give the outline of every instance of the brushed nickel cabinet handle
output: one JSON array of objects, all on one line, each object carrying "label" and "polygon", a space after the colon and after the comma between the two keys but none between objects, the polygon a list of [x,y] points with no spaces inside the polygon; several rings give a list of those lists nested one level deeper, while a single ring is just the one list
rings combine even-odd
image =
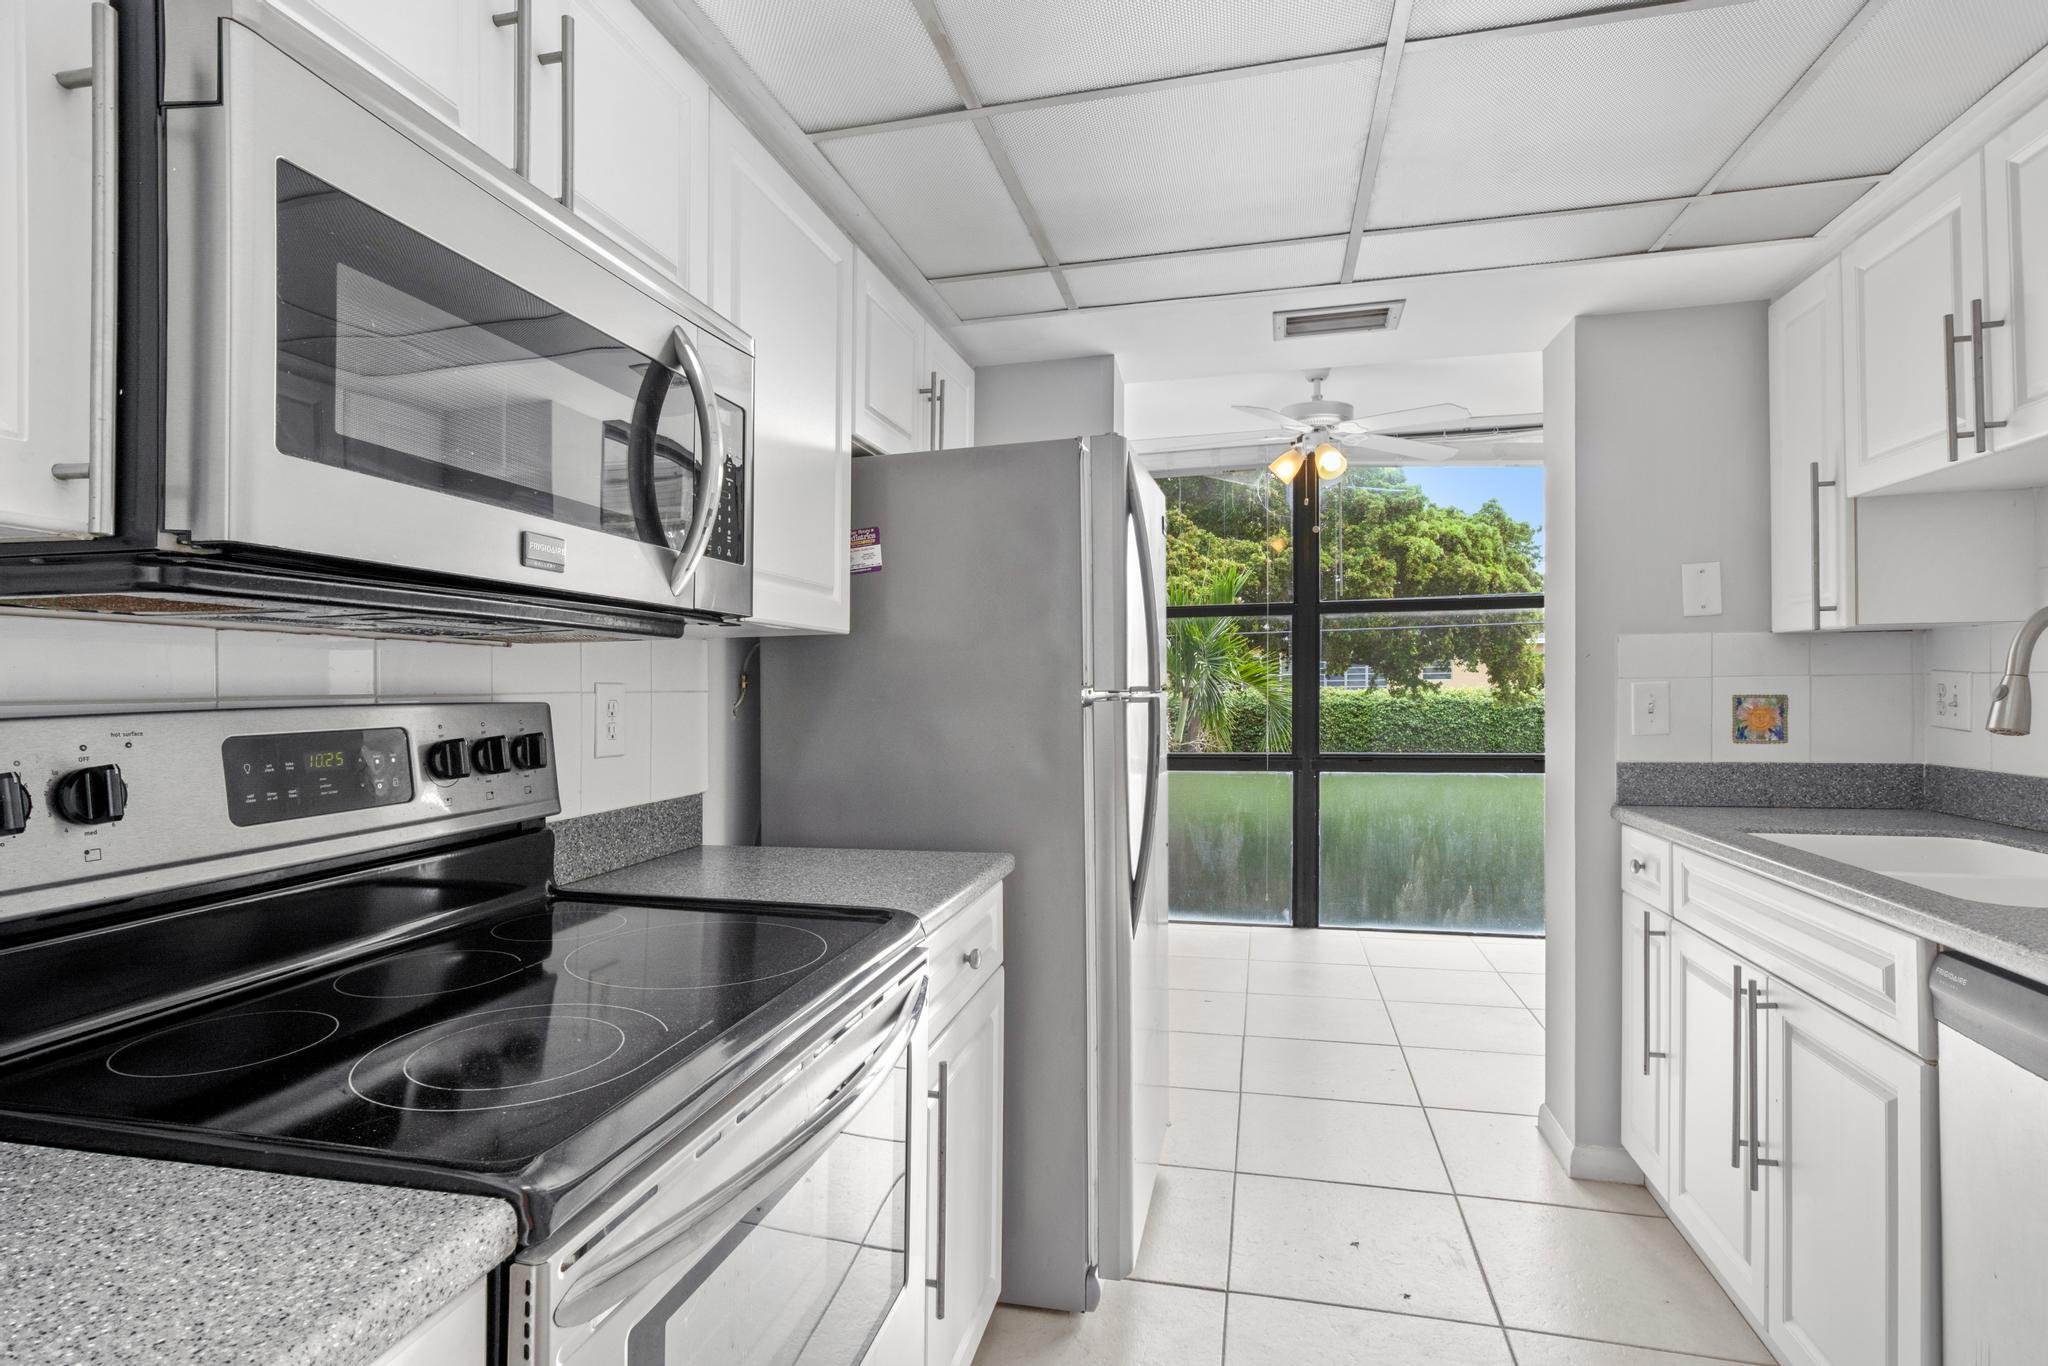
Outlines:
[{"label": "brushed nickel cabinet handle", "polygon": [[1665,1058],[1667,1052],[1651,1050],[1652,1009],[1651,1004],[1652,938],[1665,936],[1668,932],[1652,930],[1650,913],[1646,910],[1643,914],[1642,1018],[1643,1048],[1642,1074],[1647,1077],[1650,1073],[1650,1060]]},{"label": "brushed nickel cabinet handle", "polygon": [[1630,861],[1630,868],[1632,872],[1639,875],[1647,873],[1648,865],[1646,861],[1640,858],[1632,857]]},{"label": "brushed nickel cabinet handle", "polygon": [[936,1228],[934,1243],[934,1275],[925,1282],[935,1295],[934,1319],[944,1320],[946,1313],[946,1246],[947,1242],[949,1089],[948,1064],[942,1061],[937,1064],[938,1078],[936,1086],[927,1096],[937,1102],[937,1137],[935,1158],[937,1167],[937,1190],[935,1202]]},{"label": "brushed nickel cabinet handle", "polygon": [[560,126],[561,148],[561,190],[557,201],[565,208],[573,210],[575,205],[576,54],[574,17],[565,13],[560,20],[560,48],[555,51],[541,54],[535,59],[542,65],[560,65],[562,69]]},{"label": "brushed nickel cabinet handle", "polygon": [[1742,1130],[1743,1066],[1743,1021],[1745,998],[1742,969],[1739,964],[1734,967],[1731,998],[1733,1017],[1731,1124],[1730,1167],[1740,1171],[1744,1142]]},{"label": "brushed nickel cabinet handle", "polygon": [[1762,1159],[1759,1111],[1759,1011],[1779,1009],[1778,1004],[1763,1002],[1761,983],[1752,982],[1748,988],[1749,1024],[1748,1057],[1748,1094],[1749,1116],[1747,1148],[1749,1152],[1748,1185],[1752,1193],[1759,1190],[1759,1172],[1761,1167],[1779,1165],[1775,1159]]},{"label": "brushed nickel cabinet handle", "polygon": [[1975,453],[1981,454],[1987,451],[1987,431],[2007,427],[2008,421],[1987,421],[1987,389],[1985,363],[1985,330],[2006,326],[2004,321],[1985,321],[1982,299],[1974,299],[1971,306],[1972,324],[1970,339],[1972,349]]},{"label": "brushed nickel cabinet handle", "polygon": [[1958,335],[1955,330],[1955,314],[1945,315],[1943,322],[1945,385],[1947,409],[1947,433],[1948,461],[1952,463],[1959,459],[1961,441],[1964,434],[1957,430],[1960,417],[1956,372],[1956,346],[1970,343],[1971,338],[1968,334]]},{"label": "brushed nickel cabinet handle", "polygon": [[962,962],[971,970],[978,970],[981,965],[984,951],[980,946],[962,954]]},{"label": "brushed nickel cabinet handle", "polygon": [[118,321],[119,207],[119,16],[104,0],[91,6],[91,66],[54,73],[55,82],[65,90],[91,89],[91,165],[90,316],[88,379],[90,399],[86,461],[53,463],[51,477],[63,481],[83,479],[87,482],[88,531],[95,536],[113,532],[115,406],[117,402],[116,349]]},{"label": "brushed nickel cabinet handle", "polygon": [[512,170],[522,178],[530,178],[531,130],[531,70],[534,59],[532,29],[532,0],[514,0],[514,9],[492,14],[492,23],[498,27],[515,27],[514,140]]},{"label": "brushed nickel cabinet handle", "polygon": [[1819,461],[1810,464],[1810,547],[1812,626],[1815,631],[1821,630],[1821,613],[1839,611],[1838,605],[1823,604],[1821,600],[1821,559],[1820,540],[1821,518],[1821,489],[1837,487],[1837,480],[1822,480]]}]

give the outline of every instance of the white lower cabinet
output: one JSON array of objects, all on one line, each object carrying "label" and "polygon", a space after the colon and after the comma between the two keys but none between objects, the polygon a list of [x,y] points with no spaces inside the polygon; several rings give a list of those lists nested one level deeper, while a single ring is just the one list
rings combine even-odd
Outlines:
[{"label": "white lower cabinet", "polygon": [[[1870,1009],[1845,986],[1899,966],[1898,932],[1872,923],[1867,943],[1842,919],[1824,939],[1800,934],[1799,904],[1814,899],[1682,849],[1673,919],[1632,896],[1624,896],[1622,1139],[1677,1225],[1778,1357],[1789,1366],[1936,1366],[1940,1359],[1935,1083],[1932,1063],[1850,1016]],[[1912,1025],[1925,1009],[1925,972],[1899,993],[1900,1038],[1921,1037]],[[1770,972],[1687,921],[1689,910],[1716,922],[1713,926],[1782,968]],[[1712,895],[1709,873],[1749,890],[1745,897]]]},{"label": "white lower cabinet", "polygon": [[931,1284],[928,1288],[925,1366],[969,1366],[993,1312],[1001,1285],[1005,972],[999,968],[937,1033],[931,1046],[929,1072],[935,1095],[943,1091],[944,1104],[933,1108],[933,1156],[926,1207],[931,1221],[926,1247]]},{"label": "white lower cabinet", "polygon": [[1670,918],[1632,895],[1623,897],[1623,1050],[1621,1139],[1624,1148],[1642,1169],[1651,1190],[1663,1193],[1667,1187],[1669,1148],[1670,1032],[1669,994]]},{"label": "white lower cabinet", "polygon": [[484,1366],[487,1356],[488,1306],[487,1281],[480,1279],[373,1362],[370,1366]]},{"label": "white lower cabinet", "polygon": [[1836,1014],[1803,992],[1773,981],[1765,991],[1764,1036],[1768,1090],[1763,1158],[1769,1230],[1767,1324],[1771,1341],[1790,1366],[1878,1366],[1939,1361],[1939,1278],[1936,1258],[1935,1077],[1932,1065]]}]

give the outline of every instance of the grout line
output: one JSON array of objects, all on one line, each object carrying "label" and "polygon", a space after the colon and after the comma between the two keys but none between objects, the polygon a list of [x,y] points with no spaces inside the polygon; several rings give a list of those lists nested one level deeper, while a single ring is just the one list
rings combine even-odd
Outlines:
[{"label": "grout line", "polygon": [[[1321,1300],[1299,1295],[1284,1294],[1263,1291],[1234,1291],[1230,1294],[1270,1300],[1282,1303],[1319,1306],[1368,1314],[1382,1314],[1469,1327],[1492,1328],[1505,1334],[1505,1326],[1499,1323],[1490,1324],[1475,1320],[1455,1318],[1445,1315],[1423,1313],[1401,1308],[1386,1308],[1329,1300]],[[1631,1346],[1634,1344],[1612,1344],[1622,1346]]]},{"label": "grout line", "polygon": [[[1434,1132],[1434,1125],[1425,1106],[1424,1117],[1434,1147],[1445,1172],[1447,1184],[1452,1186],[1459,1219],[1487,1294],[1497,1323],[1502,1324],[1504,1341],[1506,1337],[1505,1322],[1483,1260],[1480,1254],[1463,1207],[1455,1193],[1456,1183],[1450,1172],[1449,1165],[1443,1154],[1440,1141]],[[1510,1341],[1509,1352],[1512,1361],[1515,1355]]]}]

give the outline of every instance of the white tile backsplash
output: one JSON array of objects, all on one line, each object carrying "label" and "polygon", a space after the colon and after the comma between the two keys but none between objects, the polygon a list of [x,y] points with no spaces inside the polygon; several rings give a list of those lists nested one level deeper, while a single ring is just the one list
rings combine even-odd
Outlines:
[{"label": "white tile backsplash", "polygon": [[1916,750],[1914,728],[1915,679],[1910,673],[1814,675],[1811,680],[1811,698],[1809,714],[1810,756],[1814,762],[1913,762]]},{"label": "white tile backsplash", "polygon": [[1712,634],[1712,673],[1716,676],[1805,675],[1811,671],[1810,643],[1808,636],[1753,632],[1724,632]]},{"label": "white tile backsplash", "polygon": [[1914,672],[1914,633],[1889,632],[1838,632],[1815,636],[1810,643],[1811,660],[1810,671],[1812,675],[1904,675]]},{"label": "white tile backsplash", "polygon": [[1617,647],[1618,676],[1625,679],[1706,678],[1713,674],[1712,633],[1661,633],[1619,636]]},{"label": "white tile backsplash", "polygon": [[1670,681],[1669,733],[1658,735],[1632,735],[1632,683],[1637,680],[1618,679],[1616,757],[1623,762],[1705,762],[1713,759],[1710,720],[1711,679],[1700,677],[1672,677]]},{"label": "white tile backsplash", "polygon": [[[553,717],[556,771],[565,817],[707,790],[710,775],[708,645],[700,639],[500,647],[396,640],[373,640],[24,616],[0,616],[0,717],[113,710],[464,698],[547,702]],[[591,687],[599,681],[626,686],[629,752],[624,758],[595,760]]]}]

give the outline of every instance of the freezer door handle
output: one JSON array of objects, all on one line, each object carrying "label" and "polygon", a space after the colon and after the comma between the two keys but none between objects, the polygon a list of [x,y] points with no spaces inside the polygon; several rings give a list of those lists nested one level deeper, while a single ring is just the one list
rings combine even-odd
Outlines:
[{"label": "freezer door handle", "polygon": [[1100,703],[1154,703],[1164,701],[1166,694],[1162,689],[1083,689],[1081,695],[1085,706]]},{"label": "freezer door handle", "polygon": [[1152,852],[1161,803],[1164,769],[1164,733],[1167,711],[1162,665],[1161,592],[1154,573],[1152,529],[1148,523],[1137,469],[1134,463],[1127,468],[1127,506],[1136,536],[1142,609],[1145,613],[1148,677],[1145,687],[1127,689],[1128,700],[1146,705],[1148,733],[1148,781],[1133,862],[1131,919],[1134,936],[1141,922],[1152,873]]}]

